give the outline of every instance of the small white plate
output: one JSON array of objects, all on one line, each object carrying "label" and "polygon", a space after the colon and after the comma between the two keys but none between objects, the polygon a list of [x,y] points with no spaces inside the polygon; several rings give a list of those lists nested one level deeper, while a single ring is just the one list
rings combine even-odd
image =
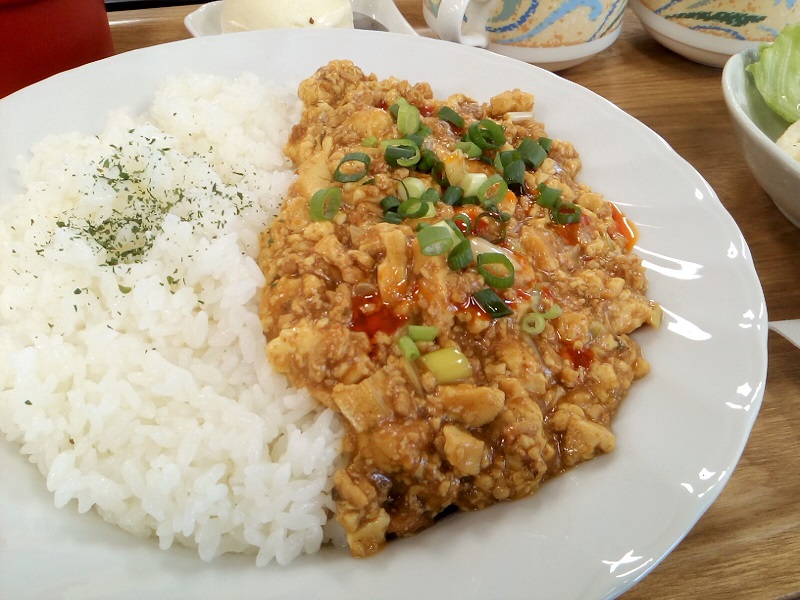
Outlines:
[{"label": "small white plate", "polygon": [[[374,19],[386,27],[390,32],[417,35],[414,29],[405,19],[392,0],[351,0],[354,13],[359,13]],[[185,17],[184,24],[193,37],[200,37],[222,34],[221,23],[222,0],[218,0],[213,2],[207,3]]]}]

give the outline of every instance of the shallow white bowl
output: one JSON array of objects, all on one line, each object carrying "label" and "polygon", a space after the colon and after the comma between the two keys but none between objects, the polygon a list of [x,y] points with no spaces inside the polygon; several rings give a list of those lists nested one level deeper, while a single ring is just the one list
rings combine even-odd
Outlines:
[{"label": "shallow white bowl", "polygon": [[758,60],[757,49],[750,49],[731,57],[724,66],[722,78],[723,93],[746,161],[755,178],[771,198],[777,207],[793,224],[800,227],[800,163],[778,147],[775,141],[790,125],[767,106],[755,85],[752,77],[746,70],[746,66]]},{"label": "shallow white bowl", "polygon": [[655,13],[643,5],[640,0],[629,0],[629,4],[647,32],[657,41],[667,48],[693,61],[710,66],[722,67],[731,56],[749,49],[758,47],[760,42],[730,39],[693,30],[673,22]]}]

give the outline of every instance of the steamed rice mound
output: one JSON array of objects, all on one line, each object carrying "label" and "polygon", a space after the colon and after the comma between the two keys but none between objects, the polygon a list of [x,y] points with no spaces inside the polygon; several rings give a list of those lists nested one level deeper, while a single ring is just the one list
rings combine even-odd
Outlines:
[{"label": "steamed rice mound", "polygon": [[155,536],[164,550],[176,542],[195,548],[205,561],[226,552],[257,553],[256,564],[287,563],[300,554],[317,551],[325,538],[324,527],[332,509],[331,478],[340,455],[342,432],[334,413],[319,408],[304,391],[293,390],[269,368],[256,305],[264,280],[255,260],[259,234],[274,217],[294,173],[281,148],[300,112],[296,97],[246,76],[236,80],[194,75],[169,80],[159,92],[146,119],[115,112],[99,137],[68,135],[43,140],[20,170],[24,194],[0,213],[0,429],[41,471],[58,507],[73,505],[82,513],[94,508],[105,520],[139,536]]}]

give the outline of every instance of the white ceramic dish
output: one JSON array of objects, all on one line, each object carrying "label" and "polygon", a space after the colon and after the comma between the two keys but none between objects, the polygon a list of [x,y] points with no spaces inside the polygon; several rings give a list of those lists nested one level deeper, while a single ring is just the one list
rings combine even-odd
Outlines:
[{"label": "white ceramic dish", "polygon": [[[209,564],[183,549],[159,550],[156,541],[133,538],[91,514],[79,515],[72,506],[57,511],[41,477],[10,443],[0,442],[0,597],[24,600],[281,598],[373,599],[484,598],[600,599],[617,597],[652,569],[683,537],[720,493],[739,459],[760,406],[766,374],[767,317],[763,294],[743,236],[708,184],[653,131],[589,90],[532,66],[482,50],[420,37],[348,30],[274,30],[198,38],[126,53],[51,78],[0,100],[0,197],[7,203],[18,191],[10,164],[44,135],[76,130],[98,132],[109,109],[126,106],[136,112],[146,109],[155,87],[170,73],[197,71],[228,75],[247,70],[275,82],[297,83],[332,58],[350,58],[368,72],[430,82],[438,97],[461,91],[483,101],[505,89],[521,87],[536,94],[536,112],[552,136],[573,141],[585,160],[581,179],[617,203],[640,227],[639,253],[647,262],[651,296],[662,303],[666,314],[660,330],[645,329],[635,334],[652,366],[651,374],[636,384],[615,421],[618,449],[547,483],[537,496],[474,513],[455,515],[415,537],[390,544],[384,552],[367,560],[354,560],[342,550],[328,549],[285,567],[255,568],[253,556],[225,556]],[[464,66],[483,76],[463,77]]]},{"label": "white ceramic dish", "polygon": [[725,38],[692,30],[672,22],[648,9],[638,0],[629,0],[629,4],[645,29],[650,35],[665,47],[693,61],[710,66],[722,67],[732,55],[751,48],[758,48],[759,42]]},{"label": "white ceramic dish", "polygon": [[722,81],[723,93],[747,164],[756,179],[771,198],[779,210],[796,226],[800,228],[800,164],[774,143],[786,129],[790,125],[767,106],[746,69],[748,65],[758,60],[758,50],[751,49],[730,58],[723,70]]},{"label": "white ceramic dish", "polygon": [[[352,7],[355,12],[368,16],[382,24],[391,32],[413,35],[417,35],[415,31],[405,19],[392,0],[351,0]],[[185,17],[184,24],[192,36],[197,37],[222,34],[221,22],[222,0],[217,0],[203,5]]]}]

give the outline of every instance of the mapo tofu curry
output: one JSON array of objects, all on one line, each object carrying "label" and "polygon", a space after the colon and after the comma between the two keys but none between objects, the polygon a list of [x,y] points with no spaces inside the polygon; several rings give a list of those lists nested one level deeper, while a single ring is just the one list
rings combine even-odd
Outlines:
[{"label": "mapo tofu curry", "polygon": [[339,412],[347,426],[346,466],[334,475],[337,520],[344,526],[353,556],[371,556],[393,537],[411,535],[430,526],[446,509],[474,510],[533,494],[544,480],[616,447],[610,423],[632,383],[650,369],[630,333],[646,323],[658,325],[661,309],[645,296],[646,278],[640,259],[631,253],[636,231],[614,205],[576,180],[581,161],[570,143],[551,139],[533,116],[533,96],[518,90],[507,91],[483,104],[460,94],[438,101],[427,84],[369,77],[349,61],[334,61],[299,86],[304,112],[285,149],[299,173],[280,214],[262,236],[259,263],[267,279],[260,310],[271,363],[297,387],[306,387],[319,402]]}]

